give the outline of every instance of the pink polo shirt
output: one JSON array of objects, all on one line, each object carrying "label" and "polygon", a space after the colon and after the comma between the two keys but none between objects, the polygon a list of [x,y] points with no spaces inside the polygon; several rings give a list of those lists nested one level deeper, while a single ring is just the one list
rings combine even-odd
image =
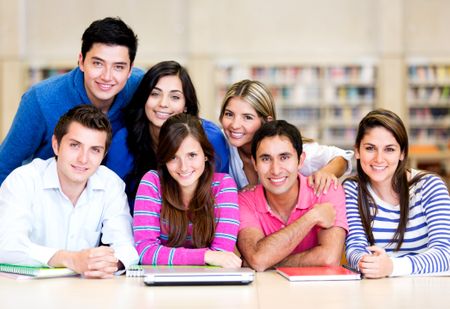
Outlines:
[{"label": "pink polo shirt", "polygon": [[[240,219],[240,230],[247,228],[255,228],[259,229],[267,236],[282,229],[286,226],[279,216],[271,210],[266,200],[264,193],[263,187],[260,183],[253,191],[241,192],[239,195]],[[348,231],[348,227],[346,215],[345,196],[342,186],[340,184],[337,190],[330,187],[327,193],[318,197],[314,194],[314,190],[307,183],[307,178],[299,173],[300,184],[298,201],[289,218],[287,224],[289,225],[309,211],[315,204],[328,202],[334,205],[336,212],[336,217],[334,225]],[[321,227],[315,226],[298,245],[291,254],[299,253],[315,247],[318,243],[318,232]]]}]

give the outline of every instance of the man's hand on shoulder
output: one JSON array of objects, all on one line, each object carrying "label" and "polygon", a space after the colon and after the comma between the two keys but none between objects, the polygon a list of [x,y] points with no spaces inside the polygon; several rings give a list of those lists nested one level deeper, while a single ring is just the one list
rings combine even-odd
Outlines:
[{"label": "man's hand on shoulder", "polygon": [[101,246],[101,247],[86,249],[81,251],[73,252],[61,250],[56,253],[48,262],[49,265],[55,267],[67,267],[81,274],[87,278],[112,278],[114,273],[118,270],[120,263],[114,255],[114,250],[109,247]]}]

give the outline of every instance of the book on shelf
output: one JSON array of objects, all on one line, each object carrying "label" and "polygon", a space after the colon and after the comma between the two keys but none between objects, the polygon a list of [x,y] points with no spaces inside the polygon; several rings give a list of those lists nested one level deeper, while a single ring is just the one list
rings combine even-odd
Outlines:
[{"label": "book on shelf", "polygon": [[68,268],[58,267],[59,268],[39,267],[28,266],[9,264],[0,264],[0,272],[10,274],[25,276],[32,278],[45,278],[60,277],[77,275],[76,272]]},{"label": "book on shelf", "polygon": [[281,275],[290,281],[329,281],[352,280],[361,280],[361,275],[357,272],[341,266],[316,266],[314,267],[279,267],[275,270]]}]

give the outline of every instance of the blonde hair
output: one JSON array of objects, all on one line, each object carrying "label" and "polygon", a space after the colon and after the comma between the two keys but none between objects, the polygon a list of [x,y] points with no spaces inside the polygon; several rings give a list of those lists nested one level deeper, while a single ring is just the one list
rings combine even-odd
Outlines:
[{"label": "blonde hair", "polygon": [[264,84],[258,81],[250,80],[246,79],[239,82],[235,83],[228,89],[222,102],[221,110],[219,119],[222,120],[224,113],[230,99],[234,97],[238,97],[244,100],[250,104],[255,110],[259,116],[266,120],[269,116],[272,117],[272,120],[276,120],[276,114],[275,105],[273,97],[270,92]]},{"label": "blonde hair", "polygon": [[[223,115],[230,99],[238,97],[244,100],[254,108],[258,116],[262,118],[264,122],[268,120],[268,117],[271,117],[271,120],[277,120],[276,115],[275,103],[272,95],[269,89],[262,83],[258,81],[245,79],[239,82],[235,83],[228,89],[222,102],[219,120],[222,121]],[[302,136],[303,143],[311,143],[315,140]]]}]

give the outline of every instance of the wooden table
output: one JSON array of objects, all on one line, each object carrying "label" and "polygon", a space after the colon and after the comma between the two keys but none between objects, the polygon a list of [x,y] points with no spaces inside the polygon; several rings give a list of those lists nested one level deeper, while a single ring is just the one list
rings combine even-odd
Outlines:
[{"label": "wooden table", "polygon": [[247,286],[197,286],[175,287],[148,287],[144,285],[141,278],[127,278],[123,276],[108,280],[89,280],[76,277],[33,280],[16,280],[0,277],[0,309],[16,308],[61,308],[65,309],[110,308],[252,308],[295,308],[299,309],[312,308],[378,308],[450,308],[450,277],[411,277],[374,280],[321,282],[290,282],[272,271],[257,274],[255,282]]}]

